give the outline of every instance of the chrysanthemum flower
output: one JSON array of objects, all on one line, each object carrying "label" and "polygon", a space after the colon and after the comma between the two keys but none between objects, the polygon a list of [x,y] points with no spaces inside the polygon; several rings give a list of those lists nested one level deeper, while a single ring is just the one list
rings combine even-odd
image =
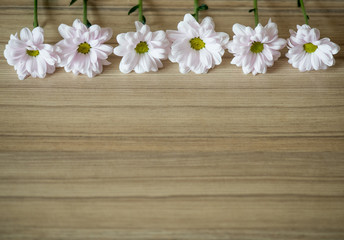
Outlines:
[{"label": "chrysanthemum flower", "polygon": [[228,45],[228,49],[230,53],[234,54],[234,58],[232,59],[231,64],[234,64],[239,67],[241,66],[245,74],[252,72],[253,76],[259,73],[266,73],[268,67],[272,67],[274,63],[282,54],[278,51],[284,48],[286,44],[286,40],[278,37],[278,32],[277,25],[270,20],[267,25],[263,27],[260,23],[259,23],[254,30],[250,27],[244,26],[240,24],[233,24],[233,31],[235,34],[232,41],[230,41]]},{"label": "chrysanthemum flower", "polygon": [[40,27],[36,27],[31,31],[27,28],[23,28],[20,32],[20,39],[18,38],[17,33],[15,35],[11,35],[9,41],[4,50],[4,55],[9,65],[14,66],[14,69],[17,71],[18,77],[21,80],[25,79],[28,76],[43,78],[46,76],[46,73],[53,73],[55,70],[55,65],[58,60],[58,55],[54,52],[54,47],[48,44],[44,44],[44,30]]},{"label": "chrysanthemum flower", "polygon": [[149,26],[145,25],[138,21],[136,21],[135,24],[136,28],[136,32],[132,32],[122,33],[117,36],[117,40],[120,45],[113,49],[115,55],[123,57],[120,63],[119,68],[122,73],[128,73],[133,70],[137,73],[141,73],[153,71],[156,71],[163,66],[161,60],[167,59],[170,44],[168,40],[164,31],[151,32]]},{"label": "chrysanthemum flower", "polygon": [[72,72],[76,75],[80,73],[85,74],[90,78],[101,73],[103,69],[103,65],[108,65],[111,63],[106,60],[112,52],[113,48],[109,45],[103,44],[112,37],[112,29],[108,28],[101,28],[97,25],[93,25],[88,28],[77,18],[73,23],[73,27],[63,24],[61,24],[58,29],[60,34],[64,39],[57,43],[59,53],[61,60],[59,66],[64,68],[66,72]]},{"label": "chrysanthemum flower", "polygon": [[291,35],[288,41],[288,46],[289,50],[286,55],[289,59],[288,61],[294,68],[298,68],[301,72],[313,70],[325,69],[329,66],[335,65],[335,60],[333,55],[339,52],[340,48],[337,44],[331,42],[329,38],[324,38],[320,39],[320,32],[317,28],[312,28],[308,25],[305,24],[301,26],[297,25],[297,32],[289,30]]},{"label": "chrysanthemum flower", "polygon": [[228,34],[220,32],[215,32],[215,25],[211,17],[204,18],[200,25],[191,14],[186,14],[183,21],[178,24],[178,31],[168,30],[166,31],[169,39],[172,43],[169,58],[172,62],[177,62],[179,65],[179,69],[181,73],[188,73],[190,70],[198,74],[207,73],[209,69],[213,68],[221,63],[224,52],[224,48],[229,40]]}]

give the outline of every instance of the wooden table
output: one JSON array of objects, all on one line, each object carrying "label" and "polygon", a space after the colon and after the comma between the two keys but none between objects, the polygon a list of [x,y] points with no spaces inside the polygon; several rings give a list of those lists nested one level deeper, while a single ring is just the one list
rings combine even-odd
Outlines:
[{"label": "wooden table", "polygon": [[[337,65],[326,71],[302,73],[287,63],[284,49],[280,60],[264,75],[244,75],[241,69],[230,64],[232,56],[227,52],[222,64],[205,75],[180,74],[177,65],[165,60],[165,67],[157,73],[123,75],[118,69],[120,57],[110,56],[111,65],[106,67],[102,75],[92,79],[82,76],[75,77],[61,69],[45,79],[18,80],[16,74],[3,57],[3,51],[11,33],[19,32],[22,27],[32,27],[32,1],[16,0],[1,0],[0,91],[0,240],[75,240],[126,239],[247,240],[279,240],[283,239],[344,240],[344,50],[336,55]],[[344,0],[314,0],[306,2],[311,26],[319,28],[323,37],[329,37],[344,49]],[[114,30],[114,35],[133,30],[137,15],[127,16],[127,11],[136,1],[89,0],[89,21]],[[71,8],[67,0],[41,0],[38,19],[45,30],[46,43],[55,43],[61,39],[56,29],[61,22],[71,25],[75,17],[82,18],[82,9],[80,0]],[[213,17],[217,25],[217,31],[226,31],[233,37],[232,26],[236,22],[253,26],[252,2],[247,0],[236,1],[215,0],[207,2],[210,8],[205,14]],[[170,1],[146,0],[145,15],[152,30],[175,29],[185,12],[192,11],[193,1]],[[303,17],[295,1],[266,1],[259,1],[261,22],[265,24],[270,16],[278,24],[281,37],[288,38],[288,29],[303,23]],[[113,38],[110,44],[118,45]]]}]

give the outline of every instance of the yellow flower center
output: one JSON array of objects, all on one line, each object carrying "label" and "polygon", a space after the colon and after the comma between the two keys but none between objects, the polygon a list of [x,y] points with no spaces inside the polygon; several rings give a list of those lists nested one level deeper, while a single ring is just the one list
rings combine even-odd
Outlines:
[{"label": "yellow flower center", "polygon": [[253,42],[251,46],[250,51],[254,53],[259,53],[263,51],[264,49],[264,45],[260,42]]},{"label": "yellow flower center", "polygon": [[146,42],[142,41],[139,41],[141,42],[137,44],[135,48],[135,51],[140,54],[142,54],[148,52],[149,48],[148,49],[148,44]]},{"label": "yellow flower center", "polygon": [[307,43],[303,45],[304,50],[308,53],[312,53],[316,51],[318,47],[318,46],[315,45],[311,43]]},{"label": "yellow flower center", "polygon": [[204,48],[205,46],[205,42],[204,44],[203,40],[198,37],[194,37],[196,38],[192,38],[190,41],[191,48],[193,48],[193,49],[198,51]]},{"label": "yellow flower center", "polygon": [[37,50],[26,50],[26,53],[30,56],[35,57],[39,55],[39,51]]},{"label": "yellow flower center", "polygon": [[86,42],[79,44],[77,51],[80,53],[87,54],[90,52],[91,46]]}]

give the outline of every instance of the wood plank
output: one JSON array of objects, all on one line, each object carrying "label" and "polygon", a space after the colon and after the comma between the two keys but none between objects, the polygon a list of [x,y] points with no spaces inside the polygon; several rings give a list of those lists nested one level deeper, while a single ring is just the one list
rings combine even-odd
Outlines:
[{"label": "wood plank", "polygon": [[[177,65],[165,60],[163,69],[156,73],[122,75],[118,69],[120,58],[111,54],[109,59],[112,64],[104,68],[103,74],[93,79],[66,73],[61,68],[45,79],[29,79],[19,81],[12,67],[7,65],[3,52],[10,35],[32,25],[32,2],[21,0],[2,0],[0,8],[0,145],[0,239],[26,240],[111,240],[166,240],[170,239],[205,240],[284,240],[288,239],[313,240],[343,240],[344,236],[344,55],[342,50],[336,56],[337,64],[326,71],[302,73],[288,65],[285,55],[287,48],[282,50],[282,58],[264,75],[243,75],[241,69],[230,64],[233,55],[225,53],[222,64],[205,75],[180,74]],[[89,0],[89,18],[91,22],[113,29],[114,36],[108,43],[117,46],[115,36],[120,33],[134,30],[135,14],[128,16],[126,11],[137,2],[133,0]],[[340,0],[306,1],[311,26],[320,28],[322,37],[329,37],[344,48],[344,2]],[[214,18],[217,30],[226,32],[233,37],[232,26],[236,22],[253,27],[252,0],[214,0],[205,2],[211,9],[201,13],[201,17],[208,15]],[[82,0],[70,8],[68,0],[61,1],[39,0],[39,21],[45,32],[45,42],[53,44],[62,39],[56,30],[61,22],[71,25],[74,19],[82,17]],[[145,14],[152,30],[175,29],[185,13],[193,10],[193,1],[151,1],[144,1]],[[276,1],[260,0],[259,5],[260,20],[264,25],[270,17],[278,24],[280,37],[287,38],[291,29],[304,22],[295,1]]]}]

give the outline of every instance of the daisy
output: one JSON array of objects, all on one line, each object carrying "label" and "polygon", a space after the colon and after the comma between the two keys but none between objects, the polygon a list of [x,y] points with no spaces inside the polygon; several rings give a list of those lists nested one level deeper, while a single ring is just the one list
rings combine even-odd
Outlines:
[{"label": "daisy", "polygon": [[122,73],[128,73],[134,70],[137,73],[141,73],[153,71],[156,71],[163,66],[161,60],[167,59],[169,51],[170,44],[168,40],[164,31],[151,32],[149,26],[142,23],[136,20],[135,24],[136,28],[136,32],[120,33],[122,34],[117,35],[117,41],[120,45],[113,49],[115,55],[123,57],[120,63],[119,68]]},{"label": "daisy", "polygon": [[47,73],[53,73],[55,70],[55,65],[58,60],[58,55],[54,52],[54,47],[48,44],[44,44],[44,30],[40,27],[36,27],[31,31],[27,28],[23,28],[20,32],[20,39],[17,33],[15,35],[11,35],[7,45],[5,46],[4,55],[9,65],[14,66],[14,68],[17,72],[19,80],[22,80],[29,76],[43,78],[45,77]]},{"label": "daisy", "polygon": [[113,48],[109,45],[103,44],[112,37],[112,29],[108,28],[101,28],[97,25],[91,25],[89,28],[78,19],[73,22],[73,27],[63,24],[61,24],[58,29],[59,33],[64,39],[56,44],[61,60],[59,66],[64,68],[66,72],[72,72],[76,75],[80,73],[85,74],[91,78],[103,71],[103,65],[108,65],[111,63],[106,60],[112,52]]},{"label": "daisy", "polygon": [[178,62],[180,72],[184,74],[192,71],[198,74],[207,73],[209,69],[213,68],[222,62],[222,57],[224,53],[224,49],[229,40],[228,34],[221,32],[215,32],[215,25],[211,17],[207,17],[199,24],[191,14],[186,14],[183,21],[178,24],[178,31],[170,30],[166,30],[168,38],[172,43],[169,58],[172,62]]},{"label": "daisy", "polygon": [[267,25],[263,27],[260,23],[253,29],[249,27],[239,24],[233,24],[233,31],[235,34],[232,41],[229,42],[228,47],[228,51],[233,54],[234,54],[234,58],[232,59],[231,64],[234,64],[239,67],[242,67],[244,73],[247,74],[251,72],[254,76],[258,73],[266,73],[268,67],[272,67],[274,63],[282,54],[278,51],[284,48],[286,44],[286,40],[278,37],[278,32],[277,25],[270,20]]},{"label": "daisy", "polygon": [[285,56],[289,58],[288,62],[295,68],[298,68],[301,72],[313,70],[326,69],[330,66],[334,66],[335,62],[333,55],[339,52],[340,48],[336,43],[331,42],[329,38],[324,38],[320,39],[320,31],[315,28],[311,28],[309,25],[305,24],[301,26],[297,25],[297,32],[290,30],[290,37],[288,40],[288,47],[289,51]]}]

